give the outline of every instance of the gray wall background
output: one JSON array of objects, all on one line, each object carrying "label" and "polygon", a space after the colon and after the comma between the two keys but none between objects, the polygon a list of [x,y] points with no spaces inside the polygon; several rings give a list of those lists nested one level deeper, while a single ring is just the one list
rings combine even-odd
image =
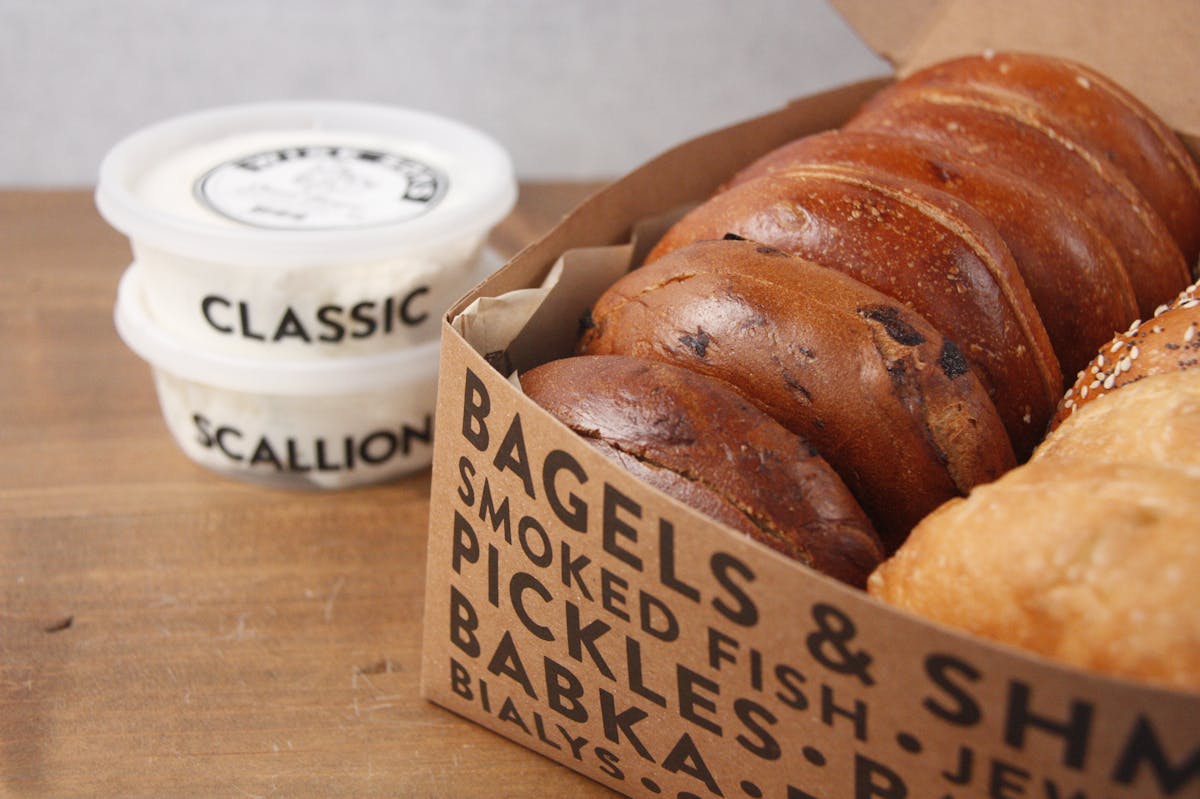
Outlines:
[{"label": "gray wall background", "polygon": [[887,73],[887,66],[867,48],[823,0],[257,0],[0,0],[0,187],[90,186],[104,152],[120,137],[144,125],[185,111],[237,102],[293,98],[351,99],[411,106],[451,116],[488,131],[511,151],[520,177],[528,179],[607,178],[619,175],[684,138],[773,108],[795,97],[848,81]]}]

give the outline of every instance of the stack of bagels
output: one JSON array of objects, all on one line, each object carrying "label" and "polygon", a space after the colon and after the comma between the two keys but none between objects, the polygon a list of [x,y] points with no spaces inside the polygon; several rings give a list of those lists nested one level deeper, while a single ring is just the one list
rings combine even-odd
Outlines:
[{"label": "stack of bagels", "polygon": [[[1029,570],[1056,591],[1081,568],[1089,581],[1107,579],[1083,551],[1096,535],[1137,536],[1138,523],[1177,530],[1176,519],[1140,512],[1110,524],[1102,513],[1072,517],[1074,500],[1051,499],[1048,477],[1089,461],[1087,476],[1061,490],[1117,495],[1140,467],[1089,451],[1124,447],[1116,437],[1070,432],[1099,412],[1131,413],[1131,424],[1162,424],[1163,412],[1135,415],[1149,401],[1094,399],[1154,384],[1162,401],[1199,401],[1197,301],[1185,291],[1200,252],[1200,171],[1174,133],[1131,94],[1089,68],[1057,58],[1021,53],[988,53],[933,65],[881,91],[842,128],[795,140],[747,166],[665,232],[641,265],[610,286],[584,318],[577,356],[542,365],[521,376],[522,390],[603,452],[674,497],[837,579],[935,618],[1058,656],[1088,648],[1076,641],[1041,647],[1003,631],[1038,627],[1040,615],[1010,607],[1030,595]],[[1200,543],[1200,472],[1174,464],[1164,446],[1160,463],[1127,488],[1191,493],[1189,535]],[[1199,621],[1189,628],[1190,674],[1200,675]],[[1008,516],[983,519],[969,510],[977,500],[1004,508]],[[1008,618],[989,628],[987,606],[1006,603]],[[1199,555],[1183,564],[1185,585],[1200,574]],[[1020,521],[1030,533],[1023,539],[996,527]],[[1101,656],[1076,661],[1128,674]],[[1174,557],[1165,550],[1141,557],[1141,566]],[[1063,601],[1079,613],[1088,589]],[[1109,415],[1088,430],[1125,424]],[[1016,490],[1024,499],[986,498]],[[1002,592],[993,603],[980,585]]]}]

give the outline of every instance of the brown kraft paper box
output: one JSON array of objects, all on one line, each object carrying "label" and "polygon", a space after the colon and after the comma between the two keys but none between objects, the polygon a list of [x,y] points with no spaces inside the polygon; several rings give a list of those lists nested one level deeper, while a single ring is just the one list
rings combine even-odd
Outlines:
[{"label": "brown kraft paper box", "polygon": [[[511,375],[571,351],[580,314],[645,248],[664,219],[706,196],[740,165],[794,137],[837,126],[882,84],[870,81],[799,100],[778,111],[681,144],[595,195],[450,311],[444,326],[430,523],[422,683],[426,698],[632,797],[764,797],[770,799],[963,799],[969,797],[1072,799],[1200,798],[1200,696],[1080,672],[923,621],[807,570],[642,484],[602,457],[521,394]],[[1177,128],[1194,154],[1200,141],[1200,5],[1096,3],[841,2],[836,5],[876,49],[906,69],[959,53],[991,47],[1054,52],[1088,62],[1132,89]]]}]

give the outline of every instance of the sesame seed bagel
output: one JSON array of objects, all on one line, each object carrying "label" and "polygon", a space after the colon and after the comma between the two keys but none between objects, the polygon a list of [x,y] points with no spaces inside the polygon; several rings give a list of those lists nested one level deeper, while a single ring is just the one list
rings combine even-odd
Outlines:
[{"label": "sesame seed bagel", "polygon": [[959,151],[950,151],[913,138],[877,132],[833,130],[801,138],[775,150],[738,173],[729,183],[734,186],[763,175],[781,173],[796,165],[832,164],[868,167],[898,177],[915,180],[948,193],[971,205],[995,225],[1008,247],[1042,319],[1064,374],[1072,375],[1087,365],[1101,344],[1139,315],[1132,284],[1112,243],[1097,225],[1055,193],[1020,175]]},{"label": "sesame seed bagel", "polygon": [[950,497],[964,494],[977,484],[995,479],[1015,463],[1012,450],[997,412],[957,347],[917,313],[849,276],[751,241],[718,240],[693,243],[626,274],[595,302],[579,348],[584,354],[616,354],[672,363],[722,381],[788,429],[808,439],[841,476],[874,523],[889,551],[896,547],[920,518]]},{"label": "sesame seed bagel", "polygon": [[1197,370],[1200,366],[1200,283],[1193,283],[1168,304],[1161,305],[1149,319],[1135,321],[1125,332],[1115,336],[1103,346],[1090,364],[1078,374],[1077,380],[1061,400],[1051,423],[1052,430],[1080,408],[1120,388],[1149,376],[1166,372]]},{"label": "sesame seed bagel", "polygon": [[785,429],[721,382],[670,364],[616,356],[581,356],[551,361],[519,376],[523,391],[596,448],[636,476],[677,499],[776,550],[830,576],[859,587],[882,558],[882,546],[867,517],[834,471],[802,438]]},{"label": "sesame seed bagel", "polygon": [[649,253],[648,263],[690,242],[721,238],[730,233],[771,246],[849,275],[914,310],[947,337],[955,341],[994,402],[1020,460],[1028,456],[1042,434],[1061,392],[1062,375],[1046,330],[1010,252],[994,226],[975,209],[947,194],[920,183],[857,167],[800,165],[783,172],[744,182],[707,200],[674,225]]}]

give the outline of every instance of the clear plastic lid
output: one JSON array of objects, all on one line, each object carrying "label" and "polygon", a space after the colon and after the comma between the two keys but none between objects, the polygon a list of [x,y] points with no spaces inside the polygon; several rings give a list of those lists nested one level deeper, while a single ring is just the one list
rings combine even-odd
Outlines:
[{"label": "clear plastic lid", "polygon": [[238,264],[301,265],[372,259],[431,250],[465,236],[479,236],[500,221],[516,203],[516,182],[510,157],[496,141],[470,126],[429,113],[382,105],[342,102],[300,101],[229,106],[176,117],[138,131],[115,145],[101,164],[95,203],[107,221],[138,244],[205,260]]},{"label": "clear plastic lid", "polygon": [[141,297],[138,266],[128,268],[120,280],[114,318],[117,331],[128,347],[154,367],[186,380],[229,390],[261,395],[304,396],[341,396],[385,390],[403,390],[406,385],[422,385],[435,376],[439,365],[440,341],[436,340],[411,347],[370,355],[322,360],[290,361],[273,358],[248,358],[200,351],[162,329],[147,314]]}]

